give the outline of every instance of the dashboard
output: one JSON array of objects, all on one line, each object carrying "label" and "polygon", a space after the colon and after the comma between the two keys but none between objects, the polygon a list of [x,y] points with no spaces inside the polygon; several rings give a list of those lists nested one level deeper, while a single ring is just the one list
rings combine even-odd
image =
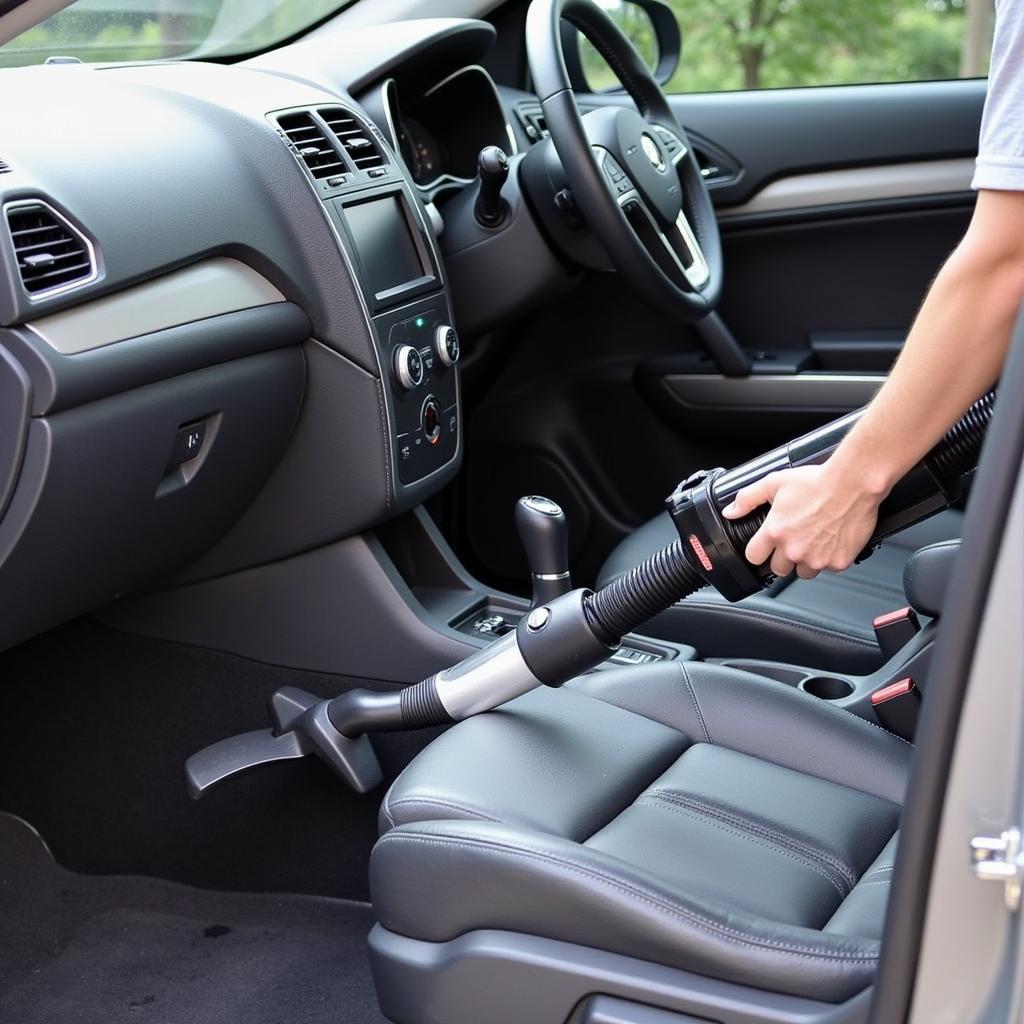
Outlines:
[{"label": "dashboard", "polygon": [[215,577],[319,547],[393,518],[436,492],[457,473],[462,453],[462,408],[450,273],[438,242],[432,200],[473,180],[478,149],[491,144],[515,151],[517,142],[495,85],[480,64],[494,30],[480,21],[435,20],[381,27],[335,39],[300,42],[243,64],[51,65],[1,71],[0,120],[5,124],[0,189],[0,593],[19,596],[0,619],[0,649],[122,595],[154,586]]}]

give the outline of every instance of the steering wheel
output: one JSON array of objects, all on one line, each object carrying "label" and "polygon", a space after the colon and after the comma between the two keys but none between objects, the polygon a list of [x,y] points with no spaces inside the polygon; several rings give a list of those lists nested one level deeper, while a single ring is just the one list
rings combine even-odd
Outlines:
[{"label": "steering wheel", "polygon": [[[577,205],[614,266],[645,299],[677,321],[692,322],[713,311],[721,291],[723,261],[718,226],[707,188],[694,154],[663,93],[638,52],[609,16],[592,0],[533,0],[528,12],[526,34],[528,61],[552,141]],[[602,107],[581,116],[564,59],[562,19],[581,31],[612,68],[639,110],[617,106]]]}]

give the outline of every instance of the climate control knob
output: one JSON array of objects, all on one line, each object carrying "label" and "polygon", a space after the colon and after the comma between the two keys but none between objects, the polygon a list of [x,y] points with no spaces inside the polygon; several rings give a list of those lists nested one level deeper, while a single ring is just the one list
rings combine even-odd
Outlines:
[{"label": "climate control knob", "polygon": [[418,350],[409,344],[401,344],[395,350],[393,360],[394,373],[401,387],[407,390],[411,390],[417,387],[423,382],[424,374],[423,358]]},{"label": "climate control knob", "polygon": [[449,367],[457,363],[460,353],[460,348],[457,334],[452,326],[445,324],[441,324],[435,329],[434,346],[437,357],[444,366]]}]

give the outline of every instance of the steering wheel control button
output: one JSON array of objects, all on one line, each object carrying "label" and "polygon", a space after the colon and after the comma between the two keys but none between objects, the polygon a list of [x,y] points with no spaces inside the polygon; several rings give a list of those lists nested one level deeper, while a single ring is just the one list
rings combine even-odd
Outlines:
[{"label": "steering wheel control button", "polygon": [[633,189],[632,182],[612,156],[606,153],[603,158],[602,166],[606,177],[614,193],[618,196],[624,195]]},{"label": "steering wheel control button", "polygon": [[424,366],[423,359],[419,351],[411,345],[401,344],[395,350],[393,360],[395,375],[401,387],[407,390],[411,390],[417,387],[424,381]]},{"label": "steering wheel control button", "polygon": [[551,616],[550,610],[545,606],[534,608],[530,613],[527,620],[527,626],[530,631],[535,633],[544,629],[550,620]]},{"label": "steering wheel control button", "polygon": [[451,367],[459,360],[460,348],[457,334],[452,326],[445,324],[441,324],[435,329],[434,342],[434,349],[442,365],[446,367]]},{"label": "steering wheel control button", "polygon": [[435,398],[431,396],[424,403],[421,414],[421,429],[426,440],[431,444],[436,444],[440,441],[442,432],[442,414],[439,406]]},{"label": "steering wheel control button", "polygon": [[675,163],[685,155],[687,151],[681,140],[672,132],[660,125],[656,125],[652,128],[662,143],[671,161]]}]

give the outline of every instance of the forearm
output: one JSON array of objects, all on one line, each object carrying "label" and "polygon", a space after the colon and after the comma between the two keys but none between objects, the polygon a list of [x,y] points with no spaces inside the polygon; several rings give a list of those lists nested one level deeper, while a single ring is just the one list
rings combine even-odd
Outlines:
[{"label": "forearm", "polygon": [[939,440],[973,401],[996,382],[1024,293],[1024,255],[1014,237],[1001,238],[1003,227],[992,222],[1006,213],[1006,196],[988,194],[965,238],[938,275],[922,307],[895,367],[863,417],[830,460],[830,470],[858,482],[865,492],[882,496]]}]

